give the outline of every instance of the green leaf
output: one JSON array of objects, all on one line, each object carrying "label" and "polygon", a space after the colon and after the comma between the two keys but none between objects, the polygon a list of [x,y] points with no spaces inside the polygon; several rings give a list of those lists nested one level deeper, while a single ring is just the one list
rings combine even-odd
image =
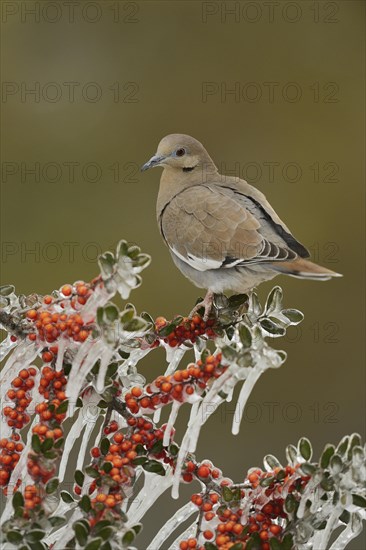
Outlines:
[{"label": "green leaf", "polygon": [[281,307],[283,295],[282,290],[279,286],[275,286],[271,291],[268,296],[266,301],[265,308],[266,314],[270,314],[276,311],[279,311]]},{"label": "green leaf", "polygon": [[58,453],[56,451],[52,450],[50,451],[46,451],[43,453],[44,457],[48,459],[52,459],[52,460],[58,457]]},{"label": "green leaf", "polygon": [[149,452],[152,454],[159,454],[163,449],[163,441],[161,440],[157,440],[153,445]]},{"label": "green leaf", "polygon": [[288,514],[292,514],[295,510],[297,507],[297,502],[293,494],[289,493],[286,498],[285,503],[285,510]]},{"label": "green leaf", "polygon": [[223,486],[222,491],[222,495],[225,502],[229,502],[233,500],[233,494],[232,490],[228,487],[227,486]]},{"label": "green leaf", "polygon": [[268,477],[264,478],[260,481],[260,485],[264,487],[268,487],[273,484],[276,480],[276,477],[274,476],[270,476],[272,477]]},{"label": "green leaf", "polygon": [[143,464],[143,469],[148,472],[157,474],[163,476],[165,476],[165,469],[161,463],[155,460],[149,460]]},{"label": "green leaf", "polygon": [[274,336],[283,336],[286,332],[284,328],[278,324],[277,324],[272,320],[268,318],[264,318],[259,320],[259,323],[262,328],[268,333]]},{"label": "green leaf", "polygon": [[347,510],[343,510],[343,511],[339,517],[339,520],[344,523],[347,524],[348,524],[351,518],[351,514]]},{"label": "green leaf", "polygon": [[25,536],[26,540],[32,543],[37,542],[43,539],[45,535],[45,532],[42,530],[38,529],[34,529],[25,533]]},{"label": "green leaf", "polygon": [[366,498],[363,497],[363,496],[356,494],[352,494],[352,499],[353,505],[357,506],[361,508],[366,508]]},{"label": "green leaf", "polygon": [[272,537],[269,542],[271,550],[282,550],[282,545],[277,538],[273,537]]},{"label": "green leaf", "polygon": [[132,528],[136,535],[137,535],[141,532],[143,527],[142,523],[138,523],[133,526],[132,527]]},{"label": "green leaf", "polygon": [[100,446],[101,452],[103,455],[107,455],[110,447],[110,442],[108,438],[103,438],[101,441]]},{"label": "green leaf", "polygon": [[83,486],[85,476],[84,475],[82,471],[78,470],[76,470],[74,475],[75,483],[81,487]]},{"label": "green leaf", "polygon": [[242,550],[243,547],[241,542],[240,542],[238,543],[237,543],[230,547],[230,550]]},{"label": "green leaf", "polygon": [[89,496],[84,494],[79,502],[79,507],[84,511],[87,513],[91,510],[91,501]]},{"label": "green leaf", "polygon": [[104,541],[110,539],[113,535],[115,532],[115,528],[112,526],[107,526],[100,530],[99,535]]},{"label": "green leaf", "polygon": [[14,509],[24,506],[24,500],[23,496],[21,492],[18,491],[14,493],[12,500],[12,504]]},{"label": "green leaf", "polygon": [[205,550],[218,550],[218,547],[214,544],[210,542],[206,542],[205,544],[204,542],[204,546]]},{"label": "green leaf", "polygon": [[112,524],[110,520],[100,520],[102,521],[98,521],[96,525],[95,525],[93,529],[95,534],[99,534],[100,531],[106,527],[111,526],[112,526]]},{"label": "green leaf", "polygon": [[281,550],[292,550],[293,546],[293,538],[291,534],[286,534],[283,539],[282,541],[282,545]]},{"label": "green leaf", "polygon": [[80,522],[75,522],[72,527],[75,533],[75,536],[78,542],[82,547],[86,544],[88,537],[88,531],[85,527],[85,525]]},{"label": "green leaf", "polygon": [[133,318],[136,313],[135,309],[133,308],[128,308],[130,309],[126,309],[121,313],[120,318],[121,323],[124,324],[129,322],[132,321]]},{"label": "green leaf", "polygon": [[350,436],[350,439],[348,447],[348,459],[350,460],[352,457],[352,452],[353,448],[357,446],[361,446],[362,443],[360,434],[355,433]]},{"label": "green leaf", "polygon": [[54,517],[49,517],[48,520],[52,527],[58,527],[65,524],[66,522],[66,518],[59,516],[52,516]]},{"label": "green leaf", "polygon": [[343,463],[342,458],[338,455],[340,454],[335,454],[331,457],[330,462],[330,467],[332,471],[333,474],[337,474],[341,471],[343,467]]},{"label": "green leaf", "polygon": [[55,492],[57,489],[59,484],[59,480],[57,477],[53,477],[55,478],[50,479],[47,484],[45,489],[47,494],[51,494]]},{"label": "green leaf", "polygon": [[57,450],[58,449],[62,447],[64,443],[64,438],[60,438],[55,441],[54,446]]},{"label": "green leaf", "polygon": [[297,450],[295,446],[291,444],[289,444],[286,448],[286,457],[289,463],[292,464],[296,464],[297,462]]},{"label": "green leaf", "polygon": [[316,468],[313,464],[309,463],[306,462],[306,463],[301,464],[301,469],[304,473],[305,475],[312,476],[316,470]]},{"label": "green leaf", "polygon": [[84,550],[99,550],[100,547],[103,541],[100,537],[94,539],[90,542],[87,545]]},{"label": "green leaf", "polygon": [[105,462],[104,464],[103,462],[102,468],[105,473],[109,473],[113,467],[113,464],[110,462]]},{"label": "green leaf", "polygon": [[112,303],[108,303],[104,308],[104,318],[106,322],[111,323],[115,322],[119,317],[119,311],[116,305]]},{"label": "green leaf", "polygon": [[56,414],[63,414],[67,412],[68,406],[68,400],[65,400],[58,406],[56,410]]},{"label": "green leaf", "polygon": [[247,294],[239,294],[235,295],[232,295],[228,300],[228,305],[230,309],[234,309],[236,310],[240,308],[243,305],[248,303],[249,298]]},{"label": "green leaf", "polygon": [[304,437],[299,440],[298,449],[301,456],[307,461],[311,460],[312,454],[312,447],[310,441],[305,437]]},{"label": "green leaf", "polygon": [[334,445],[329,444],[325,447],[321,456],[320,462],[320,466],[324,469],[326,469],[329,465],[331,457],[334,455],[335,449]]},{"label": "green leaf", "polygon": [[281,464],[277,458],[273,455],[271,454],[269,454],[265,456],[263,460],[265,466],[268,466],[269,470],[272,470],[276,468],[281,468]]},{"label": "green leaf", "polygon": [[343,456],[346,452],[349,444],[349,436],[344,436],[336,449],[336,453],[339,455]]},{"label": "green leaf", "polygon": [[159,336],[164,337],[166,337],[174,331],[176,327],[173,322],[161,328],[158,332]]},{"label": "green leaf", "polygon": [[131,529],[130,529],[123,535],[122,539],[122,543],[124,546],[128,546],[132,543],[135,538],[135,532]]},{"label": "green leaf", "polygon": [[66,491],[61,491],[60,496],[62,500],[66,503],[70,503],[74,502],[74,500],[70,493]]},{"label": "green leaf", "polygon": [[12,285],[2,285],[4,286],[0,286],[0,295],[4,297],[6,297],[14,293],[15,291],[15,287]]},{"label": "green leaf", "polygon": [[140,466],[146,463],[148,460],[146,456],[138,456],[132,460],[132,464],[136,466]]},{"label": "green leaf", "polygon": [[42,454],[48,451],[53,448],[54,440],[51,438],[47,438],[42,442],[41,447]]},{"label": "green leaf", "polygon": [[99,477],[100,473],[99,475],[98,469],[97,471],[93,466],[87,466],[85,469],[85,473],[89,476],[95,479]]},{"label": "green leaf", "polygon": [[23,536],[19,531],[15,530],[11,530],[6,533],[6,538],[8,542],[15,544],[19,543],[23,541]]},{"label": "green leaf", "polygon": [[258,533],[256,532],[252,534],[248,540],[246,545],[245,550],[261,550],[262,546],[262,542]]},{"label": "green leaf", "polygon": [[179,447],[177,445],[173,444],[172,443],[169,447],[169,451],[172,456],[177,456],[179,452]]},{"label": "green leaf", "polygon": [[285,316],[289,320],[292,325],[296,325],[303,321],[304,317],[303,313],[301,311],[294,309],[285,309],[281,311],[281,314]]},{"label": "green leaf", "polygon": [[32,448],[37,454],[41,452],[41,442],[39,437],[37,434],[33,434],[32,436],[31,443]]},{"label": "green leaf", "polygon": [[239,336],[242,343],[245,348],[249,348],[252,344],[252,335],[250,330],[248,326],[243,323],[242,322],[239,326]]},{"label": "green leaf", "polygon": [[123,325],[123,329],[129,332],[134,332],[146,330],[148,327],[148,325],[142,318],[138,317],[134,317],[131,321]]}]

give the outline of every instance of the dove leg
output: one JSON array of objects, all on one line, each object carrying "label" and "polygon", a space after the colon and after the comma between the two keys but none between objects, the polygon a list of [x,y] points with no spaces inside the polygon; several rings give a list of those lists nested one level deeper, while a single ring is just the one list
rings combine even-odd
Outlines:
[{"label": "dove leg", "polygon": [[204,321],[207,321],[211,311],[213,303],[214,293],[213,291],[208,290],[205,297],[203,301],[199,302],[192,310],[189,315],[191,319],[196,312],[203,307],[204,307],[204,318],[203,316]]}]

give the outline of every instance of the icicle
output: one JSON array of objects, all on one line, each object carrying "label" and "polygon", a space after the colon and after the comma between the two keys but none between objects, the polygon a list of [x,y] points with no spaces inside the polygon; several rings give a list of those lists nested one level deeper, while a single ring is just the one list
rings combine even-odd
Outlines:
[{"label": "icicle", "polygon": [[64,443],[64,448],[59,469],[59,476],[60,482],[63,480],[67,466],[70,452],[73,447],[76,440],[80,435],[85,425],[91,424],[90,430],[86,429],[86,432],[83,437],[87,439],[85,443],[83,439],[82,446],[83,451],[85,455],[84,445],[86,446],[93,428],[98,417],[98,415],[90,415],[89,407],[96,407],[98,400],[92,401],[96,396],[95,392],[93,391],[86,392],[83,398],[84,401],[83,406],[79,411],[78,416],[71,428]]},{"label": "icicle", "polygon": [[250,395],[256,383],[262,374],[267,368],[263,366],[256,365],[252,367],[248,376],[244,382],[241,389],[237,402],[233,419],[232,430],[232,434],[236,436],[239,432],[241,422],[244,411],[245,406]]},{"label": "icicle", "polygon": [[11,379],[16,375],[17,369],[26,368],[37,356],[40,346],[33,343],[29,345],[29,342],[23,342],[13,352],[5,364],[0,374],[0,398],[3,399],[10,386]]},{"label": "icicle", "polygon": [[170,438],[173,427],[174,429],[174,424],[176,420],[181,404],[179,401],[174,400],[172,406],[170,414],[168,421],[164,434],[163,442],[163,446],[166,447],[168,446],[170,442]]},{"label": "icicle", "polygon": [[105,383],[105,378],[110,360],[114,353],[114,351],[110,349],[108,349],[102,356],[101,358],[99,371],[96,384],[96,388],[97,392],[102,393],[104,389]]},{"label": "icicle", "polygon": [[164,477],[159,476],[144,471],[145,482],[143,487],[138,495],[138,497],[134,499],[128,511],[129,524],[132,525],[139,521],[160,496],[171,486],[173,477],[171,471],[167,470]]},{"label": "icicle", "polygon": [[69,406],[75,404],[84,383],[87,375],[93,367],[95,363],[102,353],[105,347],[104,343],[99,341],[95,342],[87,339],[81,346],[75,358],[69,377],[68,383],[66,389],[66,394],[69,400]]},{"label": "icicle", "polygon": [[104,286],[98,286],[94,291],[83,308],[82,307],[81,314],[83,319],[85,323],[92,321],[94,321],[97,309],[102,306],[106,304],[111,297],[111,293],[108,292]]},{"label": "icicle", "polygon": [[80,508],[76,508],[65,526],[63,526],[55,532],[48,536],[44,541],[51,547],[52,543],[55,546],[52,546],[52,550],[64,550],[67,544],[74,536],[74,531],[70,529],[70,525],[71,525],[76,521],[84,516],[83,512]]},{"label": "icicle", "polygon": [[[236,385],[238,368],[235,364],[229,367],[212,385],[210,390],[199,404],[195,410],[195,416],[191,416],[178,454],[172,489],[172,498],[177,499],[179,496],[179,487],[182,468],[187,452],[192,452],[195,450],[200,431],[204,424],[215,411],[219,405],[224,399],[218,395],[221,391],[228,393]],[[241,368],[241,374],[245,370]]]},{"label": "icicle", "polygon": [[333,510],[328,519],[325,529],[319,532],[320,538],[319,542],[316,546],[317,550],[326,550],[328,545],[329,540],[337,522],[340,515],[342,511],[342,506],[338,505],[336,507],[332,506]]},{"label": "icicle", "polygon": [[314,490],[318,485],[321,480],[321,474],[317,474],[319,475],[314,475],[314,477],[310,479],[302,495],[296,514],[298,518],[303,518],[305,513],[308,500],[309,500],[313,503],[313,496]]},{"label": "icicle", "polygon": [[69,432],[65,441],[64,448],[60,464],[58,476],[61,483],[63,481],[68,462],[70,452],[77,438],[79,437],[84,426],[84,421],[81,410],[80,410],[77,418],[71,428]]},{"label": "icicle", "polygon": [[167,360],[169,360],[169,363],[167,368],[163,376],[167,376],[173,374],[177,368],[180,362],[184,355],[187,350],[181,348],[177,348],[174,352],[174,353],[170,355],[167,349]]},{"label": "icicle", "polygon": [[56,363],[55,368],[56,371],[61,371],[63,366],[64,353],[65,353],[67,345],[66,338],[60,338],[58,341],[58,347]]},{"label": "icicle", "polygon": [[197,516],[197,506],[192,503],[193,502],[188,502],[175,513],[165,524],[159,531],[147,548],[147,550],[156,550],[157,548],[161,548],[166,539],[174,532],[176,528],[188,519],[194,512]]},{"label": "icicle", "polygon": [[5,508],[0,518],[0,526],[13,514],[12,497],[18,479],[22,478],[23,485],[29,477],[26,465],[29,452],[31,448],[31,439],[33,434],[32,429],[39,419],[34,418],[27,435],[27,440],[19,459],[13,471],[9,481],[7,495],[7,500]]},{"label": "icicle", "polygon": [[160,420],[162,409],[160,408],[161,409],[157,409],[154,413],[153,418],[153,422],[156,424],[158,424]]},{"label": "icicle", "polygon": [[177,537],[170,547],[169,550],[179,550],[180,546],[179,547],[180,543],[181,540],[185,540],[188,538],[194,537],[197,529],[197,524],[196,519],[184,532]]},{"label": "icicle", "polygon": [[362,521],[361,517],[357,514],[353,514],[348,524],[344,530],[340,534],[334,542],[330,548],[330,550],[343,550],[347,547],[349,542],[354,538],[358,536],[362,531]]},{"label": "icicle", "polygon": [[82,470],[85,458],[85,456],[90,437],[93,430],[95,426],[98,416],[96,415],[93,420],[88,420],[86,426],[78,455],[77,464],[76,469]]},{"label": "icicle", "polygon": [[0,345],[0,361],[2,361],[11,350],[12,349],[18,345],[18,342],[16,341],[11,340],[11,336],[9,333],[7,337]]}]

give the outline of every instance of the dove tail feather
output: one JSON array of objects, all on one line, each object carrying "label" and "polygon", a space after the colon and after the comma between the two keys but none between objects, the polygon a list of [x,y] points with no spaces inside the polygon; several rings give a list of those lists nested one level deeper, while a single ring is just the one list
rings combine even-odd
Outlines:
[{"label": "dove tail feather", "polygon": [[306,279],[326,281],[334,277],[342,277],[342,275],[326,268],[318,265],[308,260],[300,258],[289,262],[280,262],[271,264],[271,268],[278,272],[299,278]]}]

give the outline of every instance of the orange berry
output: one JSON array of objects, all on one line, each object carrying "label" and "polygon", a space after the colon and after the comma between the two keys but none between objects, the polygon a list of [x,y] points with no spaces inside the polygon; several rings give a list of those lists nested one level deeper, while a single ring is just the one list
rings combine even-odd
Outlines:
[{"label": "orange berry", "polygon": [[61,291],[63,295],[68,297],[69,296],[72,294],[72,289],[71,285],[64,285],[61,289]]}]

